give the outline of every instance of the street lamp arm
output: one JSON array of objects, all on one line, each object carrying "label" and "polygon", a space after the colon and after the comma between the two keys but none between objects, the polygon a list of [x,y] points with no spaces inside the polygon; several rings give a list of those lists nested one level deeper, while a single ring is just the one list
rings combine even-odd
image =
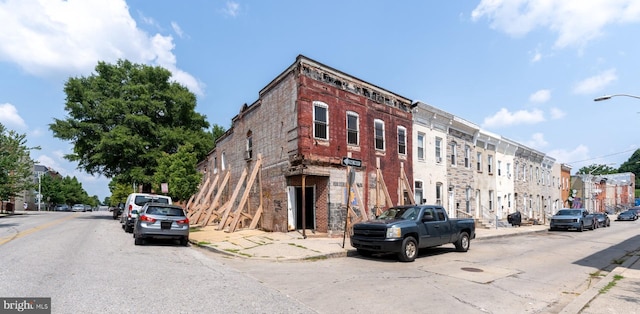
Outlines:
[{"label": "street lamp arm", "polygon": [[594,101],[602,101],[607,100],[613,97],[617,97],[620,96],[629,97],[633,98],[640,99],[640,96],[633,95],[627,94],[614,94],[610,95],[606,95],[599,97],[595,98]]}]

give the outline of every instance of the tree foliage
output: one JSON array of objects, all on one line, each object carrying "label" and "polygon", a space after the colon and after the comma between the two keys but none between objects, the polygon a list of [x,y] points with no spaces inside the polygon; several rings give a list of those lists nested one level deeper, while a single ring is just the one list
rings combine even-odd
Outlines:
[{"label": "tree foliage", "polygon": [[175,154],[181,145],[189,142],[197,159],[203,159],[213,146],[212,134],[206,131],[209,125],[204,116],[195,112],[196,98],[187,88],[171,80],[171,72],[163,68],[137,64],[127,61],[119,60],[116,65],[99,62],[92,76],[71,78],[65,84],[66,101],[65,108],[69,117],[65,119],[57,119],[49,126],[55,137],[75,143],[73,153],[64,156],[69,160],[78,162],[79,168],[91,174],[100,174],[110,178],[117,178],[117,182],[150,185],[157,166],[164,153]]},{"label": "tree foliage", "polygon": [[[107,205],[116,206],[120,203],[125,203],[127,198],[129,194],[133,192],[133,189],[131,185],[124,183],[118,182],[118,180],[112,180],[109,184],[109,188],[111,192],[111,196]],[[105,201],[106,203],[106,198]]]},{"label": "tree foliage", "polygon": [[635,174],[636,181],[634,186],[639,187],[640,185],[640,149],[637,149],[628,160],[621,165],[619,169],[619,172],[631,172]]},{"label": "tree foliage", "polygon": [[97,196],[89,197],[87,193],[83,188],[81,184],[76,177],[66,176],[62,178],[61,177],[46,175],[41,176],[40,187],[44,202],[45,201],[52,205],[59,204],[66,204],[70,205],[75,204],[88,204],[93,206],[97,206]]},{"label": "tree foliage", "polygon": [[609,174],[618,173],[618,169],[614,168],[611,167],[605,164],[593,164],[580,168],[577,172],[577,174],[583,174],[602,175]]},{"label": "tree foliage", "polygon": [[191,152],[193,150],[189,144],[180,147],[177,153],[169,155],[165,153],[159,161],[159,165],[154,177],[154,189],[161,192],[161,183],[168,183],[168,195],[175,201],[187,200],[198,190],[198,186],[202,178],[202,174],[196,170],[196,165],[198,160],[195,154]]},{"label": "tree foliage", "polygon": [[0,200],[8,200],[13,197],[21,195],[26,190],[33,190],[36,186],[33,179],[33,167],[34,163],[30,156],[30,148],[26,146],[26,135],[17,133],[13,130],[8,130],[5,126],[0,123]]}]

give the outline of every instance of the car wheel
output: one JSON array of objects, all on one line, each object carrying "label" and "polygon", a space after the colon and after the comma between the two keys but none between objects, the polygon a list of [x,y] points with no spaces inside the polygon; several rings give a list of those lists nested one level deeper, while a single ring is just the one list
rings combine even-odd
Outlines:
[{"label": "car wheel", "polygon": [[135,237],[134,242],[135,245],[142,245],[146,242],[145,241],[143,238],[139,237]]},{"label": "car wheel", "polygon": [[400,253],[398,253],[399,260],[403,262],[410,262],[414,261],[417,255],[418,251],[417,243],[416,242],[415,238],[414,238],[410,236],[408,237],[407,237],[403,240]]},{"label": "car wheel", "polygon": [[188,246],[189,240],[188,242],[188,237],[185,237],[180,240],[180,245],[184,246]]},{"label": "car wheel", "polygon": [[455,243],[456,250],[459,252],[467,252],[470,246],[470,239],[468,233],[464,232],[463,231],[460,235],[459,239]]},{"label": "car wheel", "polygon": [[374,252],[367,250],[361,249],[357,249],[358,254],[364,257],[368,257],[372,256],[372,253]]}]

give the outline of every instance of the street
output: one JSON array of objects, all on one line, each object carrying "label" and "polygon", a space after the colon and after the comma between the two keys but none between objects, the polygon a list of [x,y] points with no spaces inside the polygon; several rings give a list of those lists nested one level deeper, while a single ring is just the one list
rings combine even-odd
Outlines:
[{"label": "street", "polygon": [[424,250],[414,263],[399,263],[395,256],[351,257],[312,261],[276,262],[243,258],[232,258],[195,247],[159,242],[144,246],[134,246],[131,234],[125,233],[109,212],[63,213],[38,212],[0,218],[0,297],[51,297],[53,313],[387,313],[557,313],[579,294],[598,281],[627,253],[638,249],[638,222],[612,222],[611,227],[582,232],[547,232],[531,235],[473,241],[467,254],[455,252],[453,246]]}]

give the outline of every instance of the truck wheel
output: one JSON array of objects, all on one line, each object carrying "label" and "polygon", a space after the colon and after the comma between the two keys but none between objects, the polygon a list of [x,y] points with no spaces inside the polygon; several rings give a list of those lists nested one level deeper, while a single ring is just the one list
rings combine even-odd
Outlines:
[{"label": "truck wheel", "polygon": [[408,237],[407,237],[403,240],[401,248],[401,252],[398,253],[398,257],[400,261],[405,262],[413,262],[415,259],[417,255],[418,251],[417,244],[415,238],[414,238],[410,236]]},{"label": "truck wheel", "polygon": [[470,239],[468,233],[464,232],[462,232],[459,238],[454,244],[458,252],[467,252],[470,246]]},{"label": "truck wheel", "polygon": [[581,223],[579,229],[578,227],[578,232],[583,232],[584,230],[584,226],[582,222]]},{"label": "truck wheel", "polygon": [[374,252],[362,249],[357,249],[358,254],[364,257],[368,257],[372,256],[372,253]]}]

